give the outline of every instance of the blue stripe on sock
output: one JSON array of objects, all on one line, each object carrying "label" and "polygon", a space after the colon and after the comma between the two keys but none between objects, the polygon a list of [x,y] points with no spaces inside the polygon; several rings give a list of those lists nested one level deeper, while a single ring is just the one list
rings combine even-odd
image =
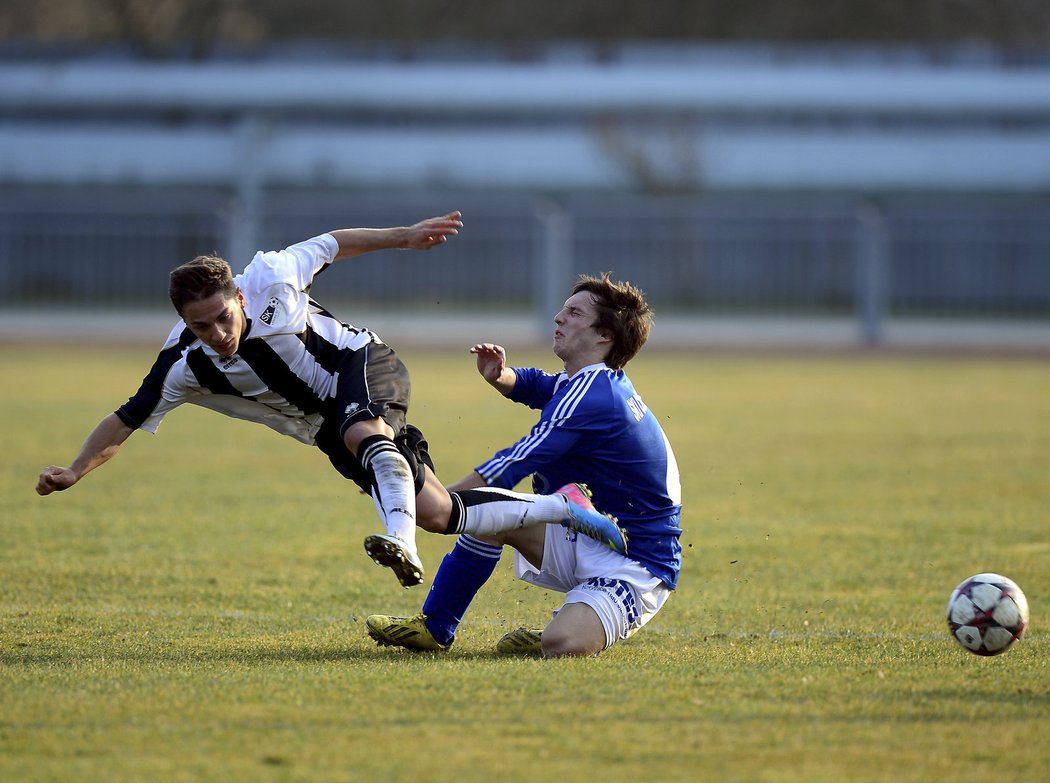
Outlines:
[{"label": "blue stripe on sock", "polygon": [[468,535],[461,535],[452,551],[445,556],[435,576],[422,610],[426,617],[426,626],[438,642],[445,645],[451,644],[462,618],[474,597],[491,575],[499,561],[502,547],[487,544]]},{"label": "blue stripe on sock", "polygon": [[461,546],[483,557],[489,557],[498,560],[502,553],[502,546],[498,545],[491,545],[481,541],[467,534],[462,534],[457,541],[457,547]]}]

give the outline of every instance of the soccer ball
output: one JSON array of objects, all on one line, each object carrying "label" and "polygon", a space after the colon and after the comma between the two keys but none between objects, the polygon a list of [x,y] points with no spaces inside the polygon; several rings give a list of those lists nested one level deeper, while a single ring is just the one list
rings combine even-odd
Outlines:
[{"label": "soccer ball", "polygon": [[982,573],[966,579],[954,589],[949,599],[947,609],[947,620],[949,628],[954,637],[965,649],[982,656],[992,656],[1005,652],[1012,644],[1023,636],[1029,621],[1029,611],[1026,597],[1018,585],[1010,579],[995,573]]}]

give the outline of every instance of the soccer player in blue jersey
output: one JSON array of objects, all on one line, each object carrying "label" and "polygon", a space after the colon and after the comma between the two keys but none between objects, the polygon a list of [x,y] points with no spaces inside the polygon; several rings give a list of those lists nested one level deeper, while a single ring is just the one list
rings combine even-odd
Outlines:
[{"label": "soccer player in blue jersey", "polygon": [[450,493],[438,480],[422,433],[407,422],[410,386],[408,371],[392,349],[370,330],[353,326],[331,315],[308,295],[315,276],[334,262],[382,249],[430,250],[456,235],[463,224],[458,211],[403,227],[337,229],[277,251],[259,252],[240,275],[234,276],[225,259],[204,255],[176,268],[170,275],[169,296],[180,318],[136,394],[95,426],[70,466],[49,466],[38,476],[37,493],[46,495],[72,487],[88,473],[113,458],[134,430],[156,431],[165,415],[183,403],[197,404],[232,417],[256,422],[323,451],[337,471],[372,497],[386,532],[365,537],[365,550],[376,563],[391,568],[403,587],[421,584],[424,572],[415,547],[415,526],[434,532],[491,534],[518,527],[558,522],[623,552],[625,544],[621,530],[570,488],[540,496],[493,489]]},{"label": "soccer player in blue jersey", "polygon": [[395,645],[417,650],[447,651],[470,602],[493,572],[505,544],[514,548],[516,576],[529,583],[566,594],[565,601],[542,631],[519,628],[503,636],[496,650],[511,653],[541,653],[546,657],[595,655],[636,632],[657,613],[676,586],[681,562],[680,529],[681,494],[679,474],[673,451],[661,427],[622,369],[648,339],[653,317],[641,291],[628,283],[614,282],[607,273],[600,278],[582,276],[554,320],[553,351],[563,361],[564,371],[553,375],[536,368],[509,368],[503,347],[487,343],[473,346],[479,373],[506,398],[541,411],[537,425],[514,445],[502,450],[450,489],[459,490],[483,486],[510,488],[531,474],[534,491],[542,493],[570,483],[569,494],[585,503],[583,484],[593,495],[594,506],[616,518],[628,536],[627,554],[615,552],[591,539],[548,524],[511,530],[490,536],[462,535],[440,566],[420,613],[412,617],[368,616],[367,631],[380,645]]}]

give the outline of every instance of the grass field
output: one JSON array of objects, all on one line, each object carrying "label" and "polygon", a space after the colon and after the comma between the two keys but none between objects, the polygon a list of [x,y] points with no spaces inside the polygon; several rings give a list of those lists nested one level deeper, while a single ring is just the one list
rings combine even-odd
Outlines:
[{"label": "grass field", "polygon": [[[426,588],[405,591],[363,554],[361,539],[378,528],[371,503],[329,469],[321,454],[258,427],[192,408],[174,412],[155,437],[136,433],[119,457],[67,493],[39,499],[32,490],[41,467],[68,463],[92,425],[133,392],[153,356],[149,348],[50,349],[1,347],[3,436],[0,601],[0,779],[7,781],[679,781],[1038,781],[1050,778],[1050,658],[1045,611],[1050,595],[1050,363],[905,357],[799,358],[645,354],[632,365],[633,379],[676,447],[685,489],[685,562],[679,590],[654,622],[631,640],[591,660],[500,659],[490,650],[505,629],[543,623],[559,598],[510,579],[508,556],[476,602],[451,653],[441,656],[375,648],[363,630],[368,613],[414,613]],[[454,480],[533,423],[532,411],[503,402],[477,378],[466,353],[405,354],[416,381],[412,418],[427,432],[443,478]],[[1019,581],[1033,606],[1030,635],[1003,656],[984,659],[965,652],[947,636],[943,615],[948,593],[964,577],[989,569]],[[420,533],[421,553],[432,574],[452,539]],[[547,354],[511,358],[551,365]]]}]

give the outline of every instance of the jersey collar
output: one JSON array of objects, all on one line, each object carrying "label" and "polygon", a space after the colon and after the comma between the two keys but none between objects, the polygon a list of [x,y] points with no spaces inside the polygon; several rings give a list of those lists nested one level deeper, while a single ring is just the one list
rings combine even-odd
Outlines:
[{"label": "jersey collar", "polygon": [[571,377],[575,377],[585,373],[609,369],[607,365],[603,362],[600,362],[585,366],[576,371]]}]

